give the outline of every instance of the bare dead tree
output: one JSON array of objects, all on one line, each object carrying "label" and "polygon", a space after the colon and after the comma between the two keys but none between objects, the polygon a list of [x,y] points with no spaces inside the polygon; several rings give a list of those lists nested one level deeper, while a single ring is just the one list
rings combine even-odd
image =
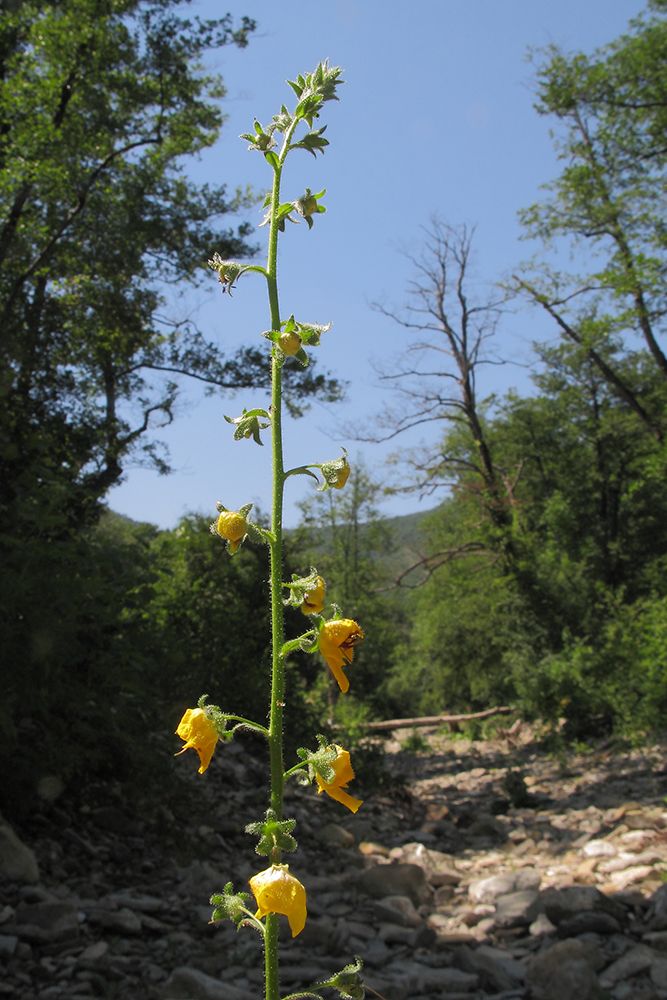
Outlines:
[{"label": "bare dead tree", "polygon": [[[496,465],[476,394],[476,373],[483,364],[504,364],[487,353],[487,342],[494,336],[501,313],[502,299],[471,303],[467,289],[474,229],[452,227],[433,217],[421,256],[406,255],[416,269],[416,278],[408,284],[409,304],[398,312],[376,303],[373,307],[409,331],[416,331],[420,338],[410,343],[392,371],[379,370],[380,379],[393,387],[399,400],[398,407],[387,407],[379,418],[376,433],[363,435],[365,440],[385,441],[411,428],[433,422],[464,430],[465,443],[445,435],[436,447],[400,455],[415,474],[410,484],[399,489],[427,495],[444,486],[466,490],[479,496],[483,513],[496,528],[507,529],[511,525],[514,494],[521,468],[510,474]],[[420,568],[429,576],[439,565],[471,554],[497,558],[498,552],[476,543],[422,557],[403,573],[396,585],[404,585],[413,570]]]}]

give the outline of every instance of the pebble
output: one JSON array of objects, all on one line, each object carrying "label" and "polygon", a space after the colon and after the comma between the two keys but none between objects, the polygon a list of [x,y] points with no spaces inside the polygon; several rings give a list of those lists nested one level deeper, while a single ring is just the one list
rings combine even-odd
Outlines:
[{"label": "pebble", "polygon": [[[568,759],[568,774],[531,742],[530,726],[523,726],[519,742],[472,743],[430,737],[431,752],[414,757],[397,751],[388,754],[388,767],[405,780],[399,791],[363,789],[364,806],[354,818],[336,803],[293,785],[286,799],[286,816],[296,816],[300,852],[285,859],[307,888],[309,915],[304,931],[295,940],[281,917],[280,952],[285,987],[298,990],[343,968],[357,952],[364,959],[366,982],[387,1000],[431,1000],[435,997],[554,1000],[591,1000],[605,990],[613,1000],[667,997],[667,887],[659,882],[667,864],[665,786],[658,776],[667,758],[660,745],[616,756],[600,750]],[[35,860],[38,876],[34,883],[4,877],[0,922],[0,996],[18,1000],[57,997],[88,1000],[101,992],[141,1000],[256,1000],[263,980],[260,935],[224,922],[211,926],[208,897],[229,882],[246,891],[248,878],[267,863],[254,857],[244,827],[262,812],[255,789],[262,783],[262,762],[247,755],[239,742],[216,753],[205,781],[179,757],[174,765],[189,789],[189,802],[201,801],[201,815],[180,817],[164,807],[153,835],[140,811],[128,816],[117,805],[75,813],[65,825],[65,796],[41,802],[59,818],[11,832]],[[516,773],[517,752],[522,755],[531,801],[513,809],[502,786],[506,773]],[[183,836],[187,822],[194,850],[206,850],[206,858],[190,861],[183,845],[178,863],[161,829],[169,827],[180,846]]]}]

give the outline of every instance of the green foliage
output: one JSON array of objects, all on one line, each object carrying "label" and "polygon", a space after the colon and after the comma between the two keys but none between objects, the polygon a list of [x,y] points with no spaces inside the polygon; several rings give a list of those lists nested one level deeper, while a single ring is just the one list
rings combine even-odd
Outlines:
[{"label": "green foliage", "polygon": [[[377,507],[382,485],[373,481],[362,464],[354,461],[345,489],[316,493],[301,505],[303,516],[295,541],[310,563],[314,564],[327,583],[325,604],[336,603],[345,610],[345,615],[360,623],[366,639],[355,651],[350,673],[354,678],[354,693],[373,715],[382,716],[389,708],[386,691],[387,667],[393,657],[396,644],[406,626],[400,595],[383,589],[389,581],[383,559],[394,551],[392,535]],[[346,706],[352,703],[352,695],[344,699]]]}]

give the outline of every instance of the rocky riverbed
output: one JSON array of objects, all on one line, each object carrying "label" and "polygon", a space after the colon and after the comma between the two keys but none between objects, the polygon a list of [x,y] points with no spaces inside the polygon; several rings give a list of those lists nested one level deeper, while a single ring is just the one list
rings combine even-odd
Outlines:
[{"label": "rocky riverbed", "polygon": [[[309,894],[306,929],[293,940],[285,921],[281,946],[281,977],[285,994],[327,977],[360,955],[367,985],[386,1000],[466,1000],[528,998],[535,1000],[655,1000],[667,997],[667,749],[661,745],[631,750],[612,743],[557,757],[541,749],[526,725],[488,743],[429,735],[427,750],[409,754],[396,738],[387,744],[386,766],[401,782],[368,792],[357,816],[313,789],[289,785],[285,812],[298,820],[299,852],[287,860]],[[239,891],[262,865],[243,827],[260,816],[265,797],[263,764],[245,751],[240,739],[218,750],[206,775],[197,775],[194,753],[177,758],[174,766],[193,806],[184,829],[165,806],[151,825],[118,802],[69,812],[58,798],[57,780],[38,814],[14,835],[6,824],[0,830],[0,997],[147,1000],[257,1000],[262,996],[261,942],[256,932],[227,923],[211,926],[209,896],[232,880]]]}]

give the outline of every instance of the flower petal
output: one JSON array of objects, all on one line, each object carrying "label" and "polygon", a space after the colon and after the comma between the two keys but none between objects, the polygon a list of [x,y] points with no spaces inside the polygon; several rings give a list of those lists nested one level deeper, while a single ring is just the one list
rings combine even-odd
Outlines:
[{"label": "flower petal", "polygon": [[333,799],[343,804],[355,814],[364,800],[357,800],[341,788],[333,785],[326,785],[318,790],[318,794],[324,791]]}]

